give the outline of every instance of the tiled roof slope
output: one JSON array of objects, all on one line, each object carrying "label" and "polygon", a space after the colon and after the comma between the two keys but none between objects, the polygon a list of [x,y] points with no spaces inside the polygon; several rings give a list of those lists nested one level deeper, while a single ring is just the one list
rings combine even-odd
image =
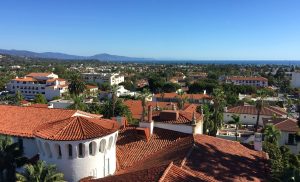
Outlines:
[{"label": "tiled roof slope", "polygon": [[299,127],[297,123],[297,120],[289,118],[276,118],[272,119],[268,118],[264,118],[264,120],[263,118],[264,124],[268,124],[269,123],[275,125],[275,127],[281,131],[288,132],[290,132],[295,133],[299,131]]},{"label": "tiled roof slope", "polygon": [[185,169],[200,177],[204,175],[206,176],[213,177],[217,181],[264,181],[267,177],[266,157],[265,153],[252,150],[244,146],[237,142],[213,137],[205,135],[195,135],[194,138],[196,146],[188,158],[183,165]]},{"label": "tiled roof slope", "polygon": [[[193,114],[192,112],[178,111],[178,114],[179,116],[177,120],[173,119],[169,120],[162,119],[160,116],[161,113],[167,111],[160,111],[156,112],[153,112],[153,121],[158,122],[162,122],[172,124],[186,124],[190,125],[192,122],[193,118]],[[201,114],[195,112],[196,119],[198,120],[202,118]]]},{"label": "tiled roof slope", "polygon": [[0,133],[9,135],[27,137],[33,137],[33,132],[36,127],[49,122],[54,121],[65,119],[70,117],[76,113],[76,110],[50,109],[46,108],[26,107],[12,106],[4,105],[0,105]]},{"label": "tiled roof slope", "polygon": [[26,137],[34,137],[34,130],[38,127],[42,125],[47,123],[66,119],[71,117],[77,115],[85,116],[95,118],[100,118],[100,115],[95,115],[80,111],[63,109],[54,109],[35,107],[25,107],[5,105],[0,105],[0,133],[8,135]]},{"label": "tiled roof slope", "polygon": [[40,73],[36,72],[37,73],[31,73],[25,76],[32,77],[46,77],[52,74],[53,73],[42,73],[44,72]]},{"label": "tiled roof slope", "polygon": [[[256,151],[249,149],[237,142],[204,135],[190,135],[173,142],[173,145],[162,146],[158,151],[156,142],[154,140],[146,149],[146,143],[142,146],[130,146],[123,151],[134,156],[131,157],[133,158],[139,155],[145,156],[135,161],[130,166],[119,169],[115,175],[106,178],[90,180],[91,181],[105,182],[110,181],[147,181],[151,182],[164,181],[203,181],[207,182],[240,181],[264,181],[268,177],[265,153]],[[118,153],[119,165],[122,166],[122,162],[127,162],[125,156]],[[177,133],[169,130],[162,130],[164,135],[171,135]],[[153,145],[156,149],[150,153],[148,153]],[[120,138],[119,141],[123,141],[125,143],[130,142]],[[147,156],[143,155],[147,152]],[[155,127],[154,131],[158,129]],[[119,142],[118,147],[121,146]],[[159,141],[161,140],[153,139]]]},{"label": "tiled roof slope", "polygon": [[138,136],[134,127],[129,127],[119,131],[119,134],[117,144],[117,158],[119,162],[120,170],[125,169],[142,160],[160,151],[168,146],[173,145],[177,142],[185,138],[191,138],[191,135],[186,134],[167,130],[158,128],[155,128],[152,136],[151,137],[150,141],[143,140]]},{"label": "tiled roof slope", "polygon": [[[210,101],[211,97],[209,95],[205,94],[185,94],[181,97],[185,98],[183,97],[187,97],[189,99],[209,99]],[[174,92],[172,93],[165,93],[163,96],[164,98],[168,98],[172,99],[177,97],[180,98],[181,96]],[[162,96],[161,94],[155,94],[155,97],[159,98],[163,97]]]},{"label": "tiled roof slope", "polygon": [[62,120],[55,121],[53,122],[47,123],[37,128],[34,134],[38,137],[49,140],[69,141],[74,140],[82,140],[100,137],[110,134],[118,130],[118,125],[115,121],[111,120],[101,119],[88,118],[79,116],[75,116]]},{"label": "tiled roof slope", "polygon": [[257,76],[250,77],[238,76],[233,76],[226,78],[229,80],[247,80],[262,81],[268,81],[268,79],[263,77]]},{"label": "tiled roof slope", "polygon": [[[257,115],[257,110],[255,106],[249,105],[247,106],[238,106],[228,109],[226,113],[230,113],[243,114]],[[262,110],[260,114],[261,115],[272,116],[274,115],[278,116],[282,116],[288,114],[284,110],[278,107],[269,106],[265,106]]]}]

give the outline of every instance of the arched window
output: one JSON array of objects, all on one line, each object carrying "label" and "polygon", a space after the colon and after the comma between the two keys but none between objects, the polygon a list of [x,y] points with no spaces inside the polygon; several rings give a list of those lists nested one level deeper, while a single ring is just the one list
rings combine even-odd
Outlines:
[{"label": "arched window", "polygon": [[104,153],[106,145],[106,140],[104,139],[103,138],[100,142],[99,152],[100,151],[102,153]]},{"label": "arched window", "polygon": [[78,156],[79,158],[83,158],[84,157],[85,147],[84,149],[84,144],[80,143],[79,142],[78,149]]},{"label": "arched window", "polygon": [[90,142],[89,145],[89,155],[93,155],[94,156],[96,152],[96,143],[94,142]]},{"label": "arched window", "polygon": [[52,158],[52,154],[49,143],[47,141],[45,144],[45,149],[47,154],[49,158]]},{"label": "arched window", "polygon": [[112,145],[113,141],[113,136],[110,136],[109,139],[108,149],[110,149]]},{"label": "arched window", "polygon": [[68,146],[68,154],[69,158],[72,158],[73,154],[72,145],[70,144],[66,145]]},{"label": "arched window", "polygon": [[115,135],[114,144],[115,145],[117,141],[118,136],[117,132]]},{"label": "arched window", "polygon": [[55,144],[55,148],[54,146],[55,150],[55,152],[58,159],[60,159],[62,157],[62,153],[61,148],[59,144]]}]

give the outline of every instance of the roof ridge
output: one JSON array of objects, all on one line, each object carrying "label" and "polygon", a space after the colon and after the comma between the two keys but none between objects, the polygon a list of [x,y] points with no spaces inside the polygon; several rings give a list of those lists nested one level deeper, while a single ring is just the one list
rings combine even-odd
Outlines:
[{"label": "roof ridge", "polygon": [[59,131],[55,134],[51,136],[53,137],[57,136],[67,129],[69,125],[73,124],[74,119],[77,119],[72,117],[74,116],[71,116],[71,117],[61,120],[60,120],[53,122],[47,123],[50,124],[51,124],[66,120],[71,119],[72,119],[72,121],[68,123]]},{"label": "roof ridge", "polygon": [[81,119],[78,120],[78,122],[80,126],[80,128],[84,136],[84,138],[87,134],[84,129],[83,125],[82,120],[87,120],[85,121],[91,122],[89,120],[80,116],[75,116]]},{"label": "roof ridge", "polygon": [[167,168],[166,168],[164,172],[160,178],[158,182],[162,182],[165,178],[169,171],[173,165],[173,161],[171,162],[170,163]]}]

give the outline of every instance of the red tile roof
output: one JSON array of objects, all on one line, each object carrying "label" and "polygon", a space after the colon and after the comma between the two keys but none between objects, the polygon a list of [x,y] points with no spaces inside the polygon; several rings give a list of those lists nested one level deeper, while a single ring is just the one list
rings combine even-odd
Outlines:
[{"label": "red tile roof", "polygon": [[275,127],[281,131],[295,133],[299,131],[300,129],[297,123],[297,120],[290,118],[276,118],[272,119],[268,118],[263,118],[264,124],[271,124],[275,125]]},{"label": "red tile roof", "polygon": [[43,124],[54,121],[66,119],[72,117],[73,115],[80,114],[85,115],[89,117],[99,118],[101,116],[97,115],[90,114],[83,112],[74,110],[58,109],[41,108],[31,107],[10,106],[8,105],[0,105],[0,133],[8,135],[26,137],[34,137],[33,133],[35,129]]},{"label": "red tile roof", "polygon": [[19,81],[23,81],[27,82],[32,81],[30,82],[37,81],[35,78],[29,77],[19,77],[12,80]]},{"label": "red tile roof", "polygon": [[[161,141],[165,141],[178,132],[155,128],[154,133],[160,130],[155,137],[150,139],[149,144],[145,142],[141,145],[135,146],[139,139],[130,137],[132,140],[126,140],[125,135],[118,139],[117,147],[123,148],[123,153],[117,153],[118,161],[120,168],[115,175],[100,179],[91,179],[87,181],[109,182],[114,181],[202,181],[208,182],[225,181],[264,181],[268,176],[268,168],[265,153],[251,150],[237,142],[204,135],[188,135],[174,141],[168,145],[161,145]],[[136,159],[132,163],[131,159]],[[125,147],[128,143],[130,146]],[[130,159],[126,159],[128,155]],[[135,136],[131,134],[128,136]]]},{"label": "red tile roof", "polygon": [[217,181],[262,181],[266,180],[268,172],[266,153],[252,150],[244,146],[237,142],[218,138],[205,135],[195,135],[194,139],[196,146],[188,157],[186,161],[182,164],[183,168],[189,171],[198,176],[208,176],[213,178]]},{"label": "red tile roof", "polygon": [[[188,125],[192,123],[193,119],[193,112],[179,111],[167,110],[165,111],[159,111],[153,112],[153,118],[152,116],[153,121],[157,122],[161,122],[173,124],[188,124]],[[196,112],[195,113],[195,114],[197,121],[202,119],[202,115]],[[169,115],[174,113],[177,112],[178,116],[175,120],[175,118]],[[168,113],[168,116],[165,117],[161,117],[166,114]],[[170,119],[165,119],[168,118]]]},{"label": "red tile roof", "polygon": [[[257,110],[255,106],[250,105],[248,106],[238,106],[228,109],[226,113],[244,114],[257,115]],[[277,116],[282,116],[287,115],[286,111],[278,107],[269,106],[265,106],[262,110],[260,114],[261,115],[272,116],[276,115]]]},{"label": "red tile roof", "polygon": [[30,107],[43,108],[48,108],[48,104],[41,104],[35,103],[37,104],[32,104],[27,107]]},{"label": "red tile roof", "polygon": [[[205,94],[184,94],[182,97],[187,97],[189,99],[198,99],[196,100],[205,99],[211,99],[211,97],[209,95]],[[172,92],[174,93],[164,93],[164,98],[168,98],[172,99],[177,97],[181,97],[180,95],[176,94],[178,93]],[[155,94],[155,97],[160,98],[163,96],[160,94]]]},{"label": "red tile roof", "polygon": [[34,135],[41,138],[49,140],[57,140],[61,141],[82,140],[101,137],[113,133],[117,131],[119,127],[117,123],[112,120],[102,119],[88,118],[79,116],[75,116],[66,119],[50,122],[40,126],[35,131]]},{"label": "red tile roof", "polygon": [[253,76],[255,77],[250,77],[236,76],[231,76],[233,77],[228,77],[227,80],[249,80],[254,81],[252,80],[257,81],[268,81],[268,79],[263,77],[259,77]]},{"label": "red tile roof", "polygon": [[32,73],[25,75],[28,77],[46,77],[52,74],[53,73],[46,73],[48,72],[44,73],[40,73],[36,72],[38,73]]},{"label": "red tile roof", "polygon": [[86,89],[96,89],[97,88],[98,90],[98,86],[92,85],[86,85]]}]

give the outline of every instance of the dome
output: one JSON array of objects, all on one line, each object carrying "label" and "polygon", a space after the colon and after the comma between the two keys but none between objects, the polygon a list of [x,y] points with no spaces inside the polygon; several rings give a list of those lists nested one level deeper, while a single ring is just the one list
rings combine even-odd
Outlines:
[{"label": "dome", "polygon": [[52,122],[42,125],[35,130],[34,135],[41,138],[48,140],[65,141],[72,141],[89,139],[96,138],[108,135],[117,131],[119,127],[118,123],[112,120],[104,119],[89,118],[80,116],[69,117],[69,118]]}]

